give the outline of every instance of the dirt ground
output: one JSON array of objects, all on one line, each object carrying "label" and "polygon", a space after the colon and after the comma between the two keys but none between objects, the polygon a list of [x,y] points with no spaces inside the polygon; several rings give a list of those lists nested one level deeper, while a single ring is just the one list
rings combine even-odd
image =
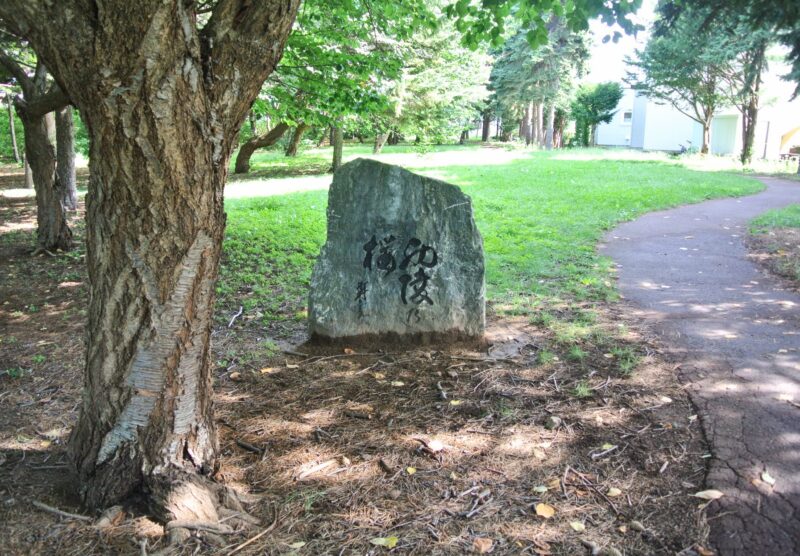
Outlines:
[{"label": "dirt ground", "polygon": [[[571,357],[559,347],[550,329],[519,319],[490,318],[490,349],[476,352],[462,346],[430,346],[414,350],[368,351],[288,345],[285,338],[268,338],[256,320],[239,319],[228,329],[229,315],[220,315],[213,337],[216,406],[222,464],[216,478],[243,493],[262,525],[219,538],[199,532],[180,549],[182,554],[466,554],[706,554],[703,500],[691,495],[703,489],[707,452],[694,412],[675,378],[675,366],[664,360],[655,344],[632,325],[620,333],[623,305],[594,306],[601,323],[641,356],[636,370],[627,377],[602,341],[584,340],[581,357]],[[30,200],[0,199],[0,554],[151,554],[166,545],[163,529],[132,504],[108,526],[98,528],[92,521],[60,516],[33,506],[35,502],[87,517],[76,498],[64,447],[80,404],[86,288],[81,248],[70,254],[31,257],[36,218]],[[83,237],[80,212],[71,218],[78,238]],[[303,330],[295,329],[287,339],[300,338]]]},{"label": "dirt ground", "polygon": [[750,258],[770,272],[787,280],[797,288],[800,284],[800,229],[794,228],[775,228],[766,233],[754,234],[749,234],[746,242]]}]

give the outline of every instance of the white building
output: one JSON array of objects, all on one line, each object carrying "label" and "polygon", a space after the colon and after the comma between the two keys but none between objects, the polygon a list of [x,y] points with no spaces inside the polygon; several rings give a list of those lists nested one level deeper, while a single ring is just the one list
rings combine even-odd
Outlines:
[{"label": "white building", "polygon": [[[598,125],[596,132],[597,145],[610,146],[624,146],[646,150],[680,151],[682,147],[699,149],[702,144],[702,126],[670,105],[652,100],[630,89],[626,89],[611,123]],[[789,152],[790,147],[800,145],[800,100],[790,101],[793,84],[773,80],[763,90],[770,90],[771,95],[762,95],[762,104],[756,125],[753,157],[774,159]],[[736,108],[726,108],[718,111],[712,121],[710,150],[712,154],[725,155],[739,155],[742,143],[741,115]]]}]

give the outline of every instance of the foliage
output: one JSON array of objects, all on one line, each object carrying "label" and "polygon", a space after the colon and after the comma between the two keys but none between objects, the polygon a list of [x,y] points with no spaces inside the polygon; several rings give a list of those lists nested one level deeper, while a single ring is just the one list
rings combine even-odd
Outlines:
[{"label": "foliage", "polygon": [[747,29],[740,31],[740,37],[751,33],[762,32],[770,34],[789,49],[788,59],[792,65],[791,71],[786,77],[798,84],[795,90],[795,97],[800,93],[800,3],[795,0],[662,0],[657,7],[661,17],[656,23],[655,30],[658,36],[670,33],[675,27],[680,25],[685,13],[694,10],[702,10],[706,15],[700,22],[701,26],[705,27],[720,19],[727,20],[740,18]]},{"label": "foliage", "polygon": [[310,0],[303,3],[281,61],[266,83],[258,100],[254,103],[253,110],[258,117],[269,116],[274,121],[282,121],[292,125],[302,121],[310,125],[326,126],[350,114],[369,114],[386,108],[388,87],[401,71],[404,54],[400,46],[416,28],[429,29],[435,25],[434,15],[424,0],[412,0],[400,3],[386,0]]},{"label": "foliage", "polygon": [[553,104],[562,110],[567,107],[574,88],[576,78],[582,74],[589,56],[587,34],[571,32],[558,17],[550,20],[548,42],[532,48],[526,37],[526,32],[520,30],[504,44],[492,68],[490,83],[499,112],[504,116],[503,121],[518,121],[522,108],[531,102]]},{"label": "foliage", "polygon": [[[719,172],[695,172],[655,155],[606,150],[515,152],[507,154],[503,163],[480,164],[481,156],[499,157],[497,152],[468,147],[452,147],[421,157],[413,153],[380,155],[379,159],[407,166],[430,176],[445,179],[460,186],[472,197],[487,256],[487,294],[499,311],[531,310],[537,296],[605,299],[615,295],[608,261],[598,255],[595,247],[603,232],[621,221],[630,220],[645,212],[715,197],[753,193],[761,187],[757,182]],[[224,248],[226,260],[219,288],[222,305],[235,311],[240,305],[263,312],[265,321],[299,317],[305,306],[306,289],[314,260],[325,237],[325,190],[274,197],[227,200],[228,223]],[[368,155],[368,147],[347,147],[347,157]],[[446,160],[445,166],[437,166],[436,160]]]},{"label": "foliage", "polygon": [[[475,49],[481,41],[491,41],[496,47],[501,44],[505,33],[507,20],[513,18],[514,22],[526,31],[526,39],[534,47],[546,44],[548,40],[548,19],[551,14],[564,20],[568,29],[575,32],[588,30],[588,21],[598,17],[609,26],[617,24],[624,32],[633,33],[641,28],[628,18],[637,11],[641,5],[641,0],[611,0],[604,2],[593,0],[573,0],[566,2],[559,0],[482,0],[476,3],[469,0],[456,0],[445,9],[446,14],[455,19],[457,29],[464,34],[464,43]],[[622,33],[615,31],[612,39],[617,40]]]},{"label": "foliage", "polygon": [[[4,98],[0,107],[0,158],[4,161],[13,161],[14,157],[13,148],[11,139],[9,119],[7,112],[7,106]],[[24,131],[22,123],[14,111],[13,114],[17,144],[20,157],[22,157],[24,152]]]},{"label": "foliage", "polygon": [[418,142],[440,144],[452,139],[464,129],[469,129],[471,122],[479,115],[489,94],[485,86],[489,76],[489,56],[483,53],[471,51],[459,45],[458,36],[450,24],[444,23],[436,32],[416,35],[408,43],[409,54],[402,75],[396,85],[392,109],[382,123],[406,136],[415,136]]},{"label": "foliage", "polygon": [[581,145],[586,146],[593,142],[595,129],[598,124],[610,122],[623,95],[623,91],[620,83],[610,82],[596,84],[585,84],[580,87],[572,104],[572,115],[576,122],[576,135]]}]

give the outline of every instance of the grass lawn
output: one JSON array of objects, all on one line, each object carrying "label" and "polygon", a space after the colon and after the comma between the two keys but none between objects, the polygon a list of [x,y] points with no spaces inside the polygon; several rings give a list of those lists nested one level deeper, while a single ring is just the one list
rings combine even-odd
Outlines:
[{"label": "grass lawn", "polygon": [[800,203],[786,207],[769,211],[752,220],[750,224],[750,229],[751,233],[766,233],[775,228],[800,228]]},{"label": "grass lawn", "polygon": [[[616,294],[608,261],[596,253],[596,244],[606,229],[646,212],[717,197],[751,194],[763,188],[758,182],[729,172],[691,170],[680,162],[660,154],[601,149],[543,152],[453,146],[436,148],[422,156],[409,147],[390,147],[378,158],[459,185],[473,198],[477,223],[483,235],[487,261],[487,295],[496,311],[517,314],[532,311],[543,301],[571,300],[586,301],[613,299]],[[325,237],[326,190],[319,190],[268,197],[227,199],[228,224],[219,292],[222,306],[234,308],[243,305],[268,321],[303,318],[311,268]],[[257,174],[269,174],[274,165],[280,170],[269,175],[289,176],[292,168],[323,167],[331,151],[314,149],[288,161],[280,152],[259,153],[252,163]],[[370,154],[367,146],[350,146],[345,153],[345,160]],[[263,180],[258,186],[268,190],[271,180]]]}]

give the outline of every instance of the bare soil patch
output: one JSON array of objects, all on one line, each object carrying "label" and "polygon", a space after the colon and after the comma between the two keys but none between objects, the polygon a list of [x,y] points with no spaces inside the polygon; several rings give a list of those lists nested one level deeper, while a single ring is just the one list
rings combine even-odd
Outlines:
[{"label": "bare soil patch", "polygon": [[[706,526],[699,500],[690,494],[702,490],[706,453],[698,423],[671,366],[647,338],[632,328],[620,336],[621,306],[595,306],[601,325],[623,338],[626,348],[639,355],[637,368],[629,377],[620,372],[620,360],[601,340],[582,339],[580,356],[568,353],[548,328],[520,319],[491,318],[489,349],[433,345],[414,350],[353,348],[288,348],[303,336],[300,326],[284,328],[282,338],[271,337],[257,321],[240,318],[228,329],[229,315],[218,315],[213,341],[216,362],[216,405],[222,457],[217,479],[243,492],[263,526],[224,537],[224,547],[200,530],[181,549],[182,554],[228,553],[271,526],[271,529],[236,554],[465,554],[491,550],[491,554],[674,554],[695,545],[702,553]],[[29,202],[0,206],[0,508],[3,554],[149,554],[166,545],[163,529],[133,504],[108,528],[38,510],[33,500],[71,512],[82,513],[63,449],[79,407],[84,350],[82,334],[86,293],[81,252],[31,258],[34,213]],[[567,319],[570,309],[555,307],[551,312]],[[80,214],[72,221],[81,237]],[[375,542],[397,543],[392,550]]]},{"label": "bare soil patch", "polygon": [[794,228],[773,228],[764,233],[748,234],[746,242],[749,252],[749,258],[770,272],[789,281],[795,290],[800,288],[800,229]]}]

